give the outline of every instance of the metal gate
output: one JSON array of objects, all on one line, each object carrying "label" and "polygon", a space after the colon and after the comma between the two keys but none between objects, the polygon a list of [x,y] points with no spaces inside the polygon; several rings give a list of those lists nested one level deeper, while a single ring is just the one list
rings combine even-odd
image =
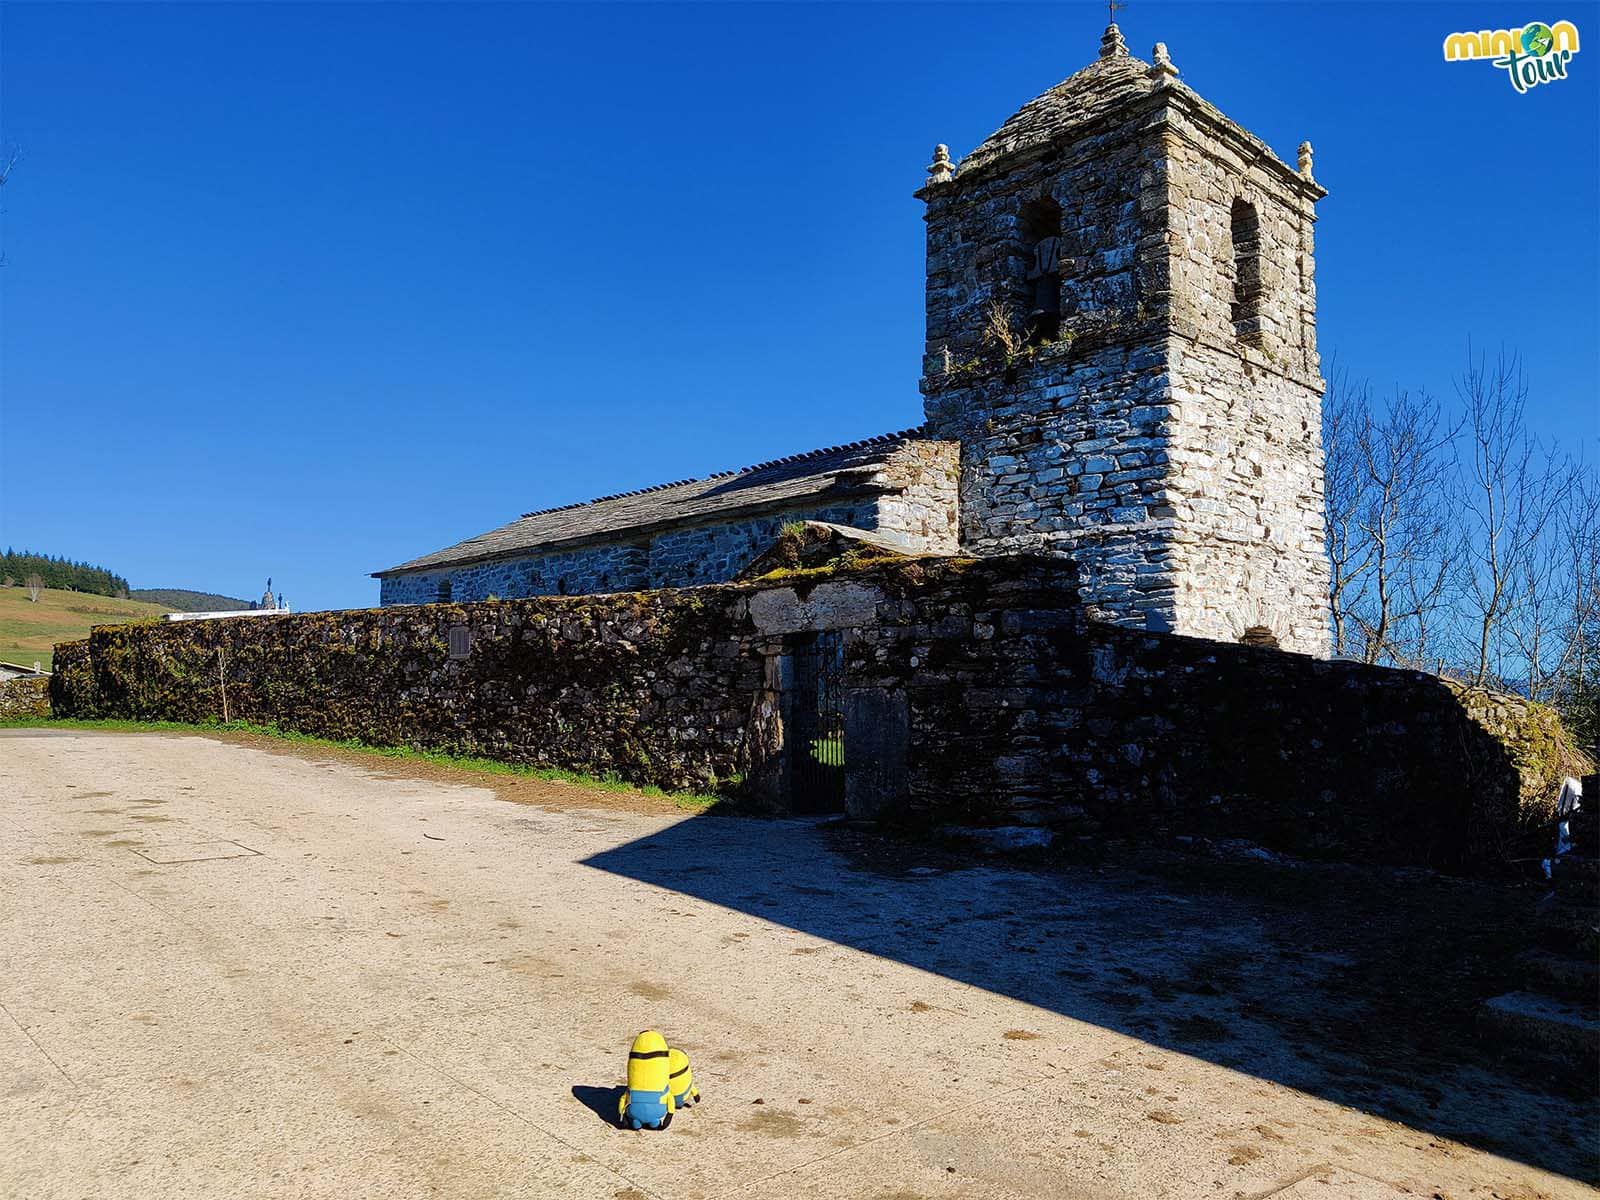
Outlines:
[{"label": "metal gate", "polygon": [[789,711],[790,733],[787,743],[791,767],[791,806],[796,813],[843,812],[845,803],[843,678],[844,674],[844,644],[841,632],[826,630],[795,645],[793,661],[794,693]]}]

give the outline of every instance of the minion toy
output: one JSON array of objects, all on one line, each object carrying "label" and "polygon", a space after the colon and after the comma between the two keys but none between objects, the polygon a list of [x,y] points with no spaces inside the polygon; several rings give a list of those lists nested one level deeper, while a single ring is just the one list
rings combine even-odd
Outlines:
[{"label": "minion toy", "polygon": [[675,1110],[669,1064],[669,1051],[663,1035],[647,1029],[634,1039],[628,1056],[627,1085],[619,1100],[619,1125],[636,1130],[643,1128],[664,1129],[669,1125]]},{"label": "minion toy", "polygon": [[681,1110],[699,1102],[700,1094],[695,1084],[687,1053],[675,1048],[670,1048],[668,1058],[670,1087],[675,1109]]}]

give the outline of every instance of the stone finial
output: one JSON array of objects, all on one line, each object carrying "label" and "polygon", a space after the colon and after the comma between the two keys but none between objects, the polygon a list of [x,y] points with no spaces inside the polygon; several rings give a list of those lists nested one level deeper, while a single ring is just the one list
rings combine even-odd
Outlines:
[{"label": "stone finial", "polygon": [[1154,46],[1152,54],[1153,61],[1147,73],[1157,87],[1165,86],[1179,74],[1178,70],[1172,62],[1166,44],[1158,41]]},{"label": "stone finial", "polygon": [[935,148],[932,161],[927,169],[928,184],[940,184],[950,182],[953,177],[953,167],[946,144],[938,144]]},{"label": "stone finial", "polygon": [[1114,22],[1108,25],[1102,37],[1099,57],[1104,58],[1129,55],[1127,45],[1117,25]]},{"label": "stone finial", "polygon": [[1310,141],[1303,141],[1298,148],[1298,172],[1303,179],[1312,180],[1313,150]]}]

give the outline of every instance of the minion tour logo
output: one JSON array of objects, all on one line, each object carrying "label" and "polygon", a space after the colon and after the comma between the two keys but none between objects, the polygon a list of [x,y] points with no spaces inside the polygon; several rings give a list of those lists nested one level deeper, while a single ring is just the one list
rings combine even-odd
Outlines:
[{"label": "minion tour logo", "polygon": [[1553,26],[1535,21],[1520,29],[1452,33],[1444,39],[1443,50],[1445,61],[1467,61],[1488,57],[1493,65],[1507,71],[1511,85],[1518,93],[1526,93],[1532,86],[1567,78],[1567,65],[1580,48],[1577,28],[1570,21],[1558,21]]}]

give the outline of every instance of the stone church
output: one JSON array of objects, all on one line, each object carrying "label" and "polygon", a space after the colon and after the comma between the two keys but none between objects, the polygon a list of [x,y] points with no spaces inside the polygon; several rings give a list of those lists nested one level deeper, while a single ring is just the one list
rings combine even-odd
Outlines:
[{"label": "stone church", "polygon": [[914,429],[709,476],[526,514],[507,525],[378,573],[383,605],[688,586],[734,579],[791,522],[813,519],[873,532],[913,553],[1056,554],[1076,560],[1084,601],[1113,623],[1215,639],[1260,641],[1323,657],[1328,653],[1319,372],[1312,251],[1315,204],[1326,192],[1313,180],[1308,142],[1292,167],[1184,84],[1161,43],[1148,63],[1131,56],[1116,25],[1106,28],[1097,60],[1024,106],[958,163],[939,145],[921,190],[927,233],[924,423]]}]

